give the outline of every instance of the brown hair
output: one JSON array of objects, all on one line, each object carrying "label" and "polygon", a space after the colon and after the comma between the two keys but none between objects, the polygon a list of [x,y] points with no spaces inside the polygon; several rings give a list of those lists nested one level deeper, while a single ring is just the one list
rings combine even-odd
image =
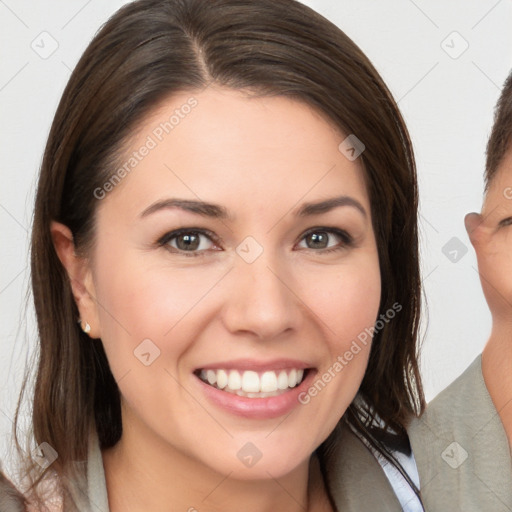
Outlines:
[{"label": "brown hair", "polygon": [[512,145],[512,73],[510,73],[504,84],[500,97],[495,107],[493,128],[487,144],[486,157],[485,182],[485,190],[487,191],[505,155]]},{"label": "brown hair", "polygon": [[200,90],[212,83],[262,96],[280,94],[306,103],[325,115],[345,134],[354,134],[367,146],[361,157],[370,198],[382,279],[380,316],[400,304],[402,310],[375,333],[367,369],[359,393],[364,405],[353,403],[342,419],[378,446],[379,442],[369,426],[374,412],[403,439],[408,418],[423,411],[424,403],[417,358],[418,323],[420,308],[420,280],[418,256],[417,212],[418,195],[415,164],[408,132],[395,102],[385,84],[365,55],[339,28],[309,8],[293,0],[139,0],[123,6],[98,32],[74,69],[57,109],[48,139],[38,181],[31,245],[32,284],[39,335],[39,356],[32,412],[33,433],[36,443],[47,442],[59,455],[51,467],[61,476],[70,475],[73,462],[86,460],[89,426],[95,426],[102,449],[116,444],[122,433],[119,392],[100,340],[91,340],[77,325],[78,312],[66,272],[57,257],[50,233],[50,221],[56,220],[70,227],[78,254],[86,256],[94,244],[97,201],[93,191],[106,182],[120,163],[123,151],[139,124],[161,101],[178,92]]}]

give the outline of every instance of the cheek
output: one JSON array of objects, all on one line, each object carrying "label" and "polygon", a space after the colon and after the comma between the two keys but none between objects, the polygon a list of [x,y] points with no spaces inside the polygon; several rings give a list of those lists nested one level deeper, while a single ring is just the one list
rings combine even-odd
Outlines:
[{"label": "cheek", "polygon": [[97,299],[100,306],[99,311],[102,316],[102,329],[112,327],[118,331],[122,324],[132,337],[153,335],[160,338],[173,329],[176,324],[197,304],[222,276],[222,269],[210,267],[176,268],[160,263],[156,265],[148,265],[143,258],[126,257],[117,259],[115,263],[105,260],[97,271]]},{"label": "cheek", "polygon": [[[303,294],[310,297],[308,305],[319,320],[318,324],[323,328],[325,344],[322,349],[326,351],[323,367],[319,371],[318,379],[326,383],[334,382],[329,387],[335,398],[340,417],[353,398],[362,380],[366,368],[374,330],[379,322],[377,319],[379,310],[381,294],[381,281],[380,270],[377,256],[370,254],[368,257],[341,268],[333,273],[331,268],[316,272],[303,282]],[[386,323],[392,321],[391,315],[385,319]],[[321,387],[323,383],[318,383],[317,387]],[[397,313],[391,311],[393,317]],[[383,324],[376,327],[383,328]]]},{"label": "cheek", "polygon": [[[176,379],[180,379],[180,363],[185,358],[204,326],[197,312],[201,310],[202,299],[219,279],[211,271],[169,268],[160,266],[143,265],[142,259],[125,257],[116,259],[115,264],[106,257],[101,268],[97,268],[97,298],[102,340],[112,373],[117,382],[124,401],[130,409],[138,411],[142,417],[170,421],[172,414],[163,404],[170,403],[180,396],[181,390]],[[186,410],[180,409],[180,413],[184,414]],[[189,403],[185,399],[179,403]]]},{"label": "cheek", "polygon": [[[202,307],[203,299],[221,278],[223,269],[215,268],[174,268],[160,265],[148,265],[143,256],[132,256],[127,250],[124,254],[119,251],[117,255],[113,252],[107,253],[96,271],[95,277],[98,311],[101,328],[101,338],[114,375],[116,379],[127,373],[141,371],[141,356],[149,352],[149,356],[145,356],[146,362],[155,360],[152,369],[161,366],[174,373],[180,359],[184,355],[202,327],[201,318],[197,313]],[[146,381],[149,375],[144,374]]]},{"label": "cheek", "polygon": [[354,398],[359,388],[366,369],[371,346],[372,336],[379,310],[381,291],[381,279],[378,259],[375,254],[339,269],[333,274],[332,269],[315,273],[315,278],[308,281],[311,286],[311,307],[323,327],[325,345],[318,350],[326,350],[322,365],[310,386],[299,398],[309,411],[311,425],[317,427],[317,422],[321,421],[322,429],[318,432],[312,433],[320,443],[331,432]]},{"label": "cheek", "polygon": [[506,246],[502,245],[493,248],[485,257],[479,259],[479,269],[480,279],[485,297],[492,314],[506,315],[508,318],[512,318],[512,243],[508,243]]},{"label": "cheek", "polygon": [[332,347],[339,350],[343,349],[349,339],[356,337],[367,328],[374,325],[379,309],[381,290],[381,278],[377,256],[371,254],[356,264],[341,267],[335,271],[327,269],[312,273],[305,281],[305,296],[311,297],[308,305],[325,323],[331,332]]}]

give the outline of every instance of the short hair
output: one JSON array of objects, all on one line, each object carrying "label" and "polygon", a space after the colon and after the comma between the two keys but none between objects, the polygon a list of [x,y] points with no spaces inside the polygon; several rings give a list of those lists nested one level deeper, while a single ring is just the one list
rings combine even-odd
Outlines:
[{"label": "short hair", "polygon": [[498,168],[508,150],[510,149],[512,141],[512,71],[506,80],[499,99],[495,107],[493,127],[487,145],[486,153],[485,184],[485,192],[489,189],[490,184],[495,176]]}]

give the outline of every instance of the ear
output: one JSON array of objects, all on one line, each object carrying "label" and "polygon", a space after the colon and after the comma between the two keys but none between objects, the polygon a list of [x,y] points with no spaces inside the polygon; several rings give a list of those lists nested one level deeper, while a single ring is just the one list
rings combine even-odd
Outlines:
[{"label": "ear", "polygon": [[469,238],[476,251],[481,244],[485,229],[484,224],[484,217],[480,214],[473,212],[467,214],[464,219],[466,231],[467,231]]},{"label": "ear", "polygon": [[60,260],[68,275],[73,295],[79,311],[82,324],[88,323],[91,329],[88,334],[92,338],[100,338],[100,327],[95,290],[89,260],[76,255],[73,235],[70,229],[66,225],[52,220],[50,227],[50,231],[56,252]]}]

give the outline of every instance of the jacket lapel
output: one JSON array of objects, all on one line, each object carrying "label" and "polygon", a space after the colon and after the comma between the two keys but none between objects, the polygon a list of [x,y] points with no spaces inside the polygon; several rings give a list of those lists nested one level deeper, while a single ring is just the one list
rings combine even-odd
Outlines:
[{"label": "jacket lapel", "polygon": [[382,468],[373,455],[351,431],[348,427],[340,423],[337,428],[337,440],[327,458],[326,464],[327,482],[330,491],[338,511],[343,512],[401,512],[402,508]]}]

